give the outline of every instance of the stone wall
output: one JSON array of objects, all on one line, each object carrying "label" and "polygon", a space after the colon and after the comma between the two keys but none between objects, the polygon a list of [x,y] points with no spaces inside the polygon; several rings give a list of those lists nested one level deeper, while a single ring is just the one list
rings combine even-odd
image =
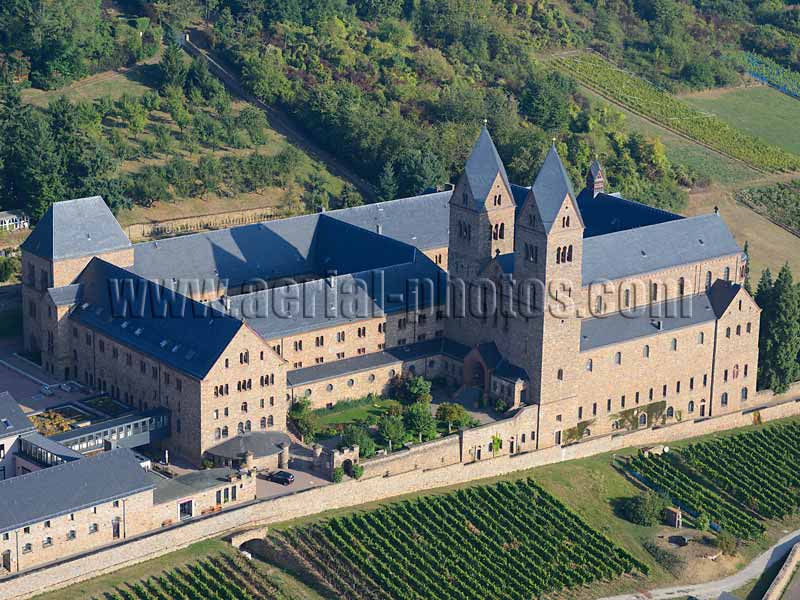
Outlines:
[{"label": "stone wall", "polygon": [[782,596],[786,589],[792,581],[792,577],[800,564],[800,543],[796,543],[793,547],[780,571],[765,594],[762,600],[781,600]]},{"label": "stone wall", "polygon": [[[790,392],[782,396],[776,404],[762,406],[758,409],[695,421],[685,421],[661,428],[641,430],[625,434],[611,435],[564,447],[551,447],[543,450],[499,455],[490,459],[426,470],[410,471],[387,477],[374,477],[316,488],[277,498],[245,504],[238,507],[156,532],[50,566],[0,580],[0,599],[26,598],[41,592],[55,589],[166,554],[201,540],[223,535],[242,528],[263,526],[322,512],[496,476],[568,460],[577,459],[634,446],[649,445],[673,441],[763,422],[800,415],[800,385],[795,384]],[[774,399],[769,391],[758,395],[757,400],[763,402]]]}]

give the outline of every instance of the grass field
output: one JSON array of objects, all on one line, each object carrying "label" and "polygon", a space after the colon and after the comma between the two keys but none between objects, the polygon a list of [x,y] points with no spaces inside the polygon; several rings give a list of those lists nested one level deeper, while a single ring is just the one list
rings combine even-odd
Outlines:
[{"label": "grass field", "polygon": [[800,154],[800,101],[767,86],[752,86],[750,87],[708,91],[684,96],[683,100],[697,108],[715,114],[731,125],[752,135],[760,137],[793,153]]},{"label": "grass field", "polygon": [[385,413],[388,408],[399,405],[398,401],[381,397],[370,402],[339,403],[330,409],[324,408],[313,411],[320,425],[324,427],[328,426],[349,424],[366,419],[370,416],[378,417]]}]

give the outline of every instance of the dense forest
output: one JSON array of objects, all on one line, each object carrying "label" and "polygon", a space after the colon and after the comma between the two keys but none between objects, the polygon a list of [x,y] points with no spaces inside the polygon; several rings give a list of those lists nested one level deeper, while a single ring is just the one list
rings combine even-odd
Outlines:
[{"label": "dense forest", "polygon": [[[115,207],[169,199],[178,184],[167,176],[188,178],[197,187],[199,175],[186,175],[186,164],[132,181],[113,176],[115,165],[125,158],[125,146],[97,133],[111,118],[136,125],[142,111],[127,101],[111,106],[104,99],[74,105],[62,98],[42,110],[21,103],[18,87],[28,85],[50,89],[102,70],[128,65],[154,56],[162,44],[170,45],[189,24],[206,29],[215,50],[238,71],[246,87],[256,96],[287,111],[315,138],[375,185],[380,200],[418,193],[456,177],[482,121],[486,119],[513,181],[530,185],[552,138],[578,183],[595,155],[607,166],[611,187],[647,204],[679,210],[686,201],[685,188],[707,182],[707,177],[668,160],[661,142],[626,132],[623,114],[583,96],[575,82],[540,59],[553,52],[590,47],[667,89],[704,88],[738,81],[744,50],[788,69],[800,68],[800,13],[796,6],[775,2],[750,3],[739,0],[629,0],[548,2],[544,0],[204,0],[125,1],[118,6],[94,0],[6,0],[0,8],[0,206],[27,208],[36,219],[52,201],[82,193],[103,193]],[[195,67],[175,81],[162,57],[159,93],[141,101],[146,115],[160,109],[185,122],[189,138],[199,138],[220,119],[243,133],[249,126],[224,109],[225,96]],[[198,98],[210,109],[202,114],[186,114]],[[327,208],[329,200],[322,197],[309,208]]]}]

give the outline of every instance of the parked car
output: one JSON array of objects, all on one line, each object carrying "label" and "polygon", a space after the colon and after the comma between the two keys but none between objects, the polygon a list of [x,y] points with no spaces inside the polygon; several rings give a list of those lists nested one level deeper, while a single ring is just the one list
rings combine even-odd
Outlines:
[{"label": "parked car", "polygon": [[270,474],[268,478],[271,481],[282,485],[287,486],[294,482],[295,478],[294,474],[284,471],[277,471]]},{"label": "parked car", "polygon": [[40,389],[41,394],[45,396],[51,396],[55,393],[54,392],[48,385],[43,385]]}]

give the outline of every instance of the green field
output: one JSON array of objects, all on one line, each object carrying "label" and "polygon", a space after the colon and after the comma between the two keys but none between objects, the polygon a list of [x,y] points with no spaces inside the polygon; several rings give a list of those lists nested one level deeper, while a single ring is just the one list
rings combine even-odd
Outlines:
[{"label": "green field", "polygon": [[[710,177],[714,182],[725,185],[743,183],[757,178],[762,175],[744,163],[714,151],[702,145],[678,135],[618,105],[613,106],[625,115],[625,127],[627,131],[640,133],[649,138],[659,138],[664,144],[667,156],[671,163],[684,165]],[[581,92],[594,102],[603,103],[609,103],[605,99],[586,87],[581,87]]]},{"label": "green field", "polygon": [[800,101],[767,86],[752,87],[715,91],[687,96],[682,99],[700,110],[714,113],[729,124],[750,134],[761,138],[796,154],[800,154]]}]

